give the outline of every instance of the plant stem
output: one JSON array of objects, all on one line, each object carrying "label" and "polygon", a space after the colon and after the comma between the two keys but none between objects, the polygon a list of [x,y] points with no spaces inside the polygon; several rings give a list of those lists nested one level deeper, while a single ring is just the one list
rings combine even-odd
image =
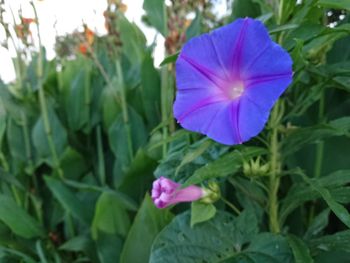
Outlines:
[{"label": "plant stem", "polygon": [[[323,159],[324,151],[324,142],[322,141],[316,145],[316,153],[314,171],[314,178],[317,178],[321,176]],[[320,96],[319,104],[318,121],[322,123],[324,118],[325,97],[324,93]],[[315,214],[315,210],[316,202],[313,202],[311,206],[308,220],[310,224]]]},{"label": "plant stem", "polygon": [[101,133],[101,129],[100,124],[97,128],[97,137],[98,163],[98,172],[100,179],[100,181],[101,185],[105,185],[106,183],[105,167],[105,163],[103,151],[102,138]]},{"label": "plant stem", "polygon": [[130,160],[134,159],[133,158],[133,148],[131,132],[129,120],[128,108],[127,104],[127,100],[125,92],[125,87],[120,62],[119,59],[116,63],[116,69],[120,87],[119,88],[121,96],[121,100],[122,114],[126,132],[127,138],[128,151]]},{"label": "plant stem", "polygon": [[[162,123],[166,123],[168,119],[168,72],[166,67],[161,68],[161,115]],[[164,125],[162,129],[163,136],[162,137],[164,143],[163,144],[162,151],[163,159],[166,155],[167,151],[167,143],[166,143],[168,136],[168,129],[167,125]]]},{"label": "plant stem", "polygon": [[240,215],[241,212],[240,211],[237,207],[230,202],[228,200],[221,196],[220,198],[221,198],[223,202],[227,205],[238,215]]},{"label": "plant stem", "polygon": [[31,2],[32,8],[33,8],[36,21],[39,46],[38,61],[37,70],[38,86],[39,100],[40,108],[43,120],[45,132],[47,137],[48,143],[51,153],[53,159],[54,167],[58,173],[59,177],[63,177],[63,172],[60,167],[60,163],[55,146],[52,135],[52,131],[49,119],[47,104],[43,87],[43,67],[42,62],[43,58],[42,49],[42,45],[40,33],[38,17],[37,12],[35,6],[33,2]]},{"label": "plant stem", "polygon": [[269,148],[270,158],[270,168],[269,193],[268,204],[270,232],[275,233],[280,233],[280,227],[278,217],[278,191],[280,183],[281,162],[280,157],[278,135],[278,127],[280,120],[281,115],[280,110],[280,101],[278,101],[272,111],[271,116],[270,122],[271,132]]}]

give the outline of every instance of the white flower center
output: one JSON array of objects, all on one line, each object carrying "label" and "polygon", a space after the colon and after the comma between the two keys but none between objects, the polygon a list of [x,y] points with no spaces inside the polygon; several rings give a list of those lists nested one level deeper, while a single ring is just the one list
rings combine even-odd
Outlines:
[{"label": "white flower center", "polygon": [[239,81],[237,81],[230,85],[228,91],[228,96],[231,100],[235,99],[239,97],[243,94],[244,90],[244,87],[243,82]]}]

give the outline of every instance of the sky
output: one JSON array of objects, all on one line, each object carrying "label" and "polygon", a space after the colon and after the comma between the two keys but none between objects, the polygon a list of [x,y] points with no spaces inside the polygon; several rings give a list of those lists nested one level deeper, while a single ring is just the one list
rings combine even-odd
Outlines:
[{"label": "sky", "polygon": [[[33,0],[37,10],[39,19],[40,31],[42,42],[46,49],[48,59],[52,59],[55,55],[54,50],[54,46],[56,35],[62,35],[73,32],[75,30],[81,28],[83,23],[87,24],[89,28],[93,29],[98,35],[102,35],[106,33],[103,14],[107,6],[107,0]],[[144,13],[142,6],[144,0],[124,0],[123,2],[128,6],[127,10],[125,14],[128,19],[136,23],[144,33],[149,45],[153,42],[156,36],[156,47],[154,53],[155,65],[159,65],[164,57],[164,38],[153,29],[143,24],[141,18]],[[9,51],[0,46],[0,77],[6,82],[14,80],[15,76],[14,69],[11,57],[15,57],[15,52],[13,48]],[[15,15],[21,8],[23,17],[34,17],[33,11],[30,5],[30,0],[5,0],[6,20],[12,21],[11,9]],[[218,13],[224,13],[226,9],[225,1],[218,1],[216,8]],[[2,28],[0,28],[0,42],[4,41],[5,35]],[[32,25],[31,31],[35,32],[35,25]]]}]

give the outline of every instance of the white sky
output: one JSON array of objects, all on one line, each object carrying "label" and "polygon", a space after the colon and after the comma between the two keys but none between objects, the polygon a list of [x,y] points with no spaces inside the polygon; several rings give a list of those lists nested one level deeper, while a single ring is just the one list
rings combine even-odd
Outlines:
[{"label": "white sky", "polygon": [[[72,32],[76,29],[82,27],[82,23],[85,23],[99,35],[105,34],[104,19],[103,14],[107,5],[107,0],[41,0],[43,1],[34,0],[35,5],[37,10],[40,23],[40,32],[43,44],[47,50],[47,57],[51,60],[54,56],[54,46],[56,34],[61,35]],[[127,10],[125,14],[130,21],[134,21],[141,29],[145,35],[149,44],[152,43],[156,35],[156,31],[146,26],[141,22],[141,18],[144,13],[142,6],[144,0],[124,0],[123,2],[128,6]],[[15,51],[10,48],[10,52],[2,47],[0,47],[0,77],[6,82],[12,81],[15,77],[14,69],[11,57],[15,57]],[[5,0],[6,10],[6,19],[12,22],[11,9],[16,15],[21,8],[23,17],[33,18],[34,16],[29,0]],[[164,56],[164,38],[158,34],[157,37],[157,44],[154,55],[155,59],[155,65],[159,65]],[[226,1],[219,1],[216,7],[218,13],[223,14],[226,10]],[[2,28],[0,28],[0,42],[4,41],[5,36]],[[35,31],[35,25],[31,25],[33,33]]]}]

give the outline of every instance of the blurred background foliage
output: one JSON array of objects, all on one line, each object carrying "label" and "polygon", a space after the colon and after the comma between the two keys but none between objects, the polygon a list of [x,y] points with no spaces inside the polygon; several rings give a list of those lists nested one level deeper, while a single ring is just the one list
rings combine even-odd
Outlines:
[{"label": "blurred background foliage", "polygon": [[[83,31],[57,37],[56,48],[57,57],[49,62],[45,57],[45,48],[35,48],[29,25],[37,25],[41,22],[35,17],[30,19],[20,16],[22,22],[13,28],[2,20],[4,9],[0,11],[0,19],[8,38],[17,47],[14,62],[17,76],[15,82],[0,84],[0,262],[99,262],[103,263],[190,262],[335,262],[350,262],[350,216],[347,210],[350,202],[350,139],[350,32],[349,1],[315,0],[235,0],[223,18],[217,19],[212,12],[215,1],[203,0],[174,0],[167,4],[162,0],[145,0],[143,21],[165,37],[166,59],[160,68],[154,66],[152,54],[155,45],[147,46],[143,32],[123,15],[127,6],[118,0],[109,0],[104,16],[108,35],[98,36],[85,25]],[[247,15],[265,22],[273,39],[281,44],[294,58],[294,80],[278,105],[280,112],[258,137],[243,145],[227,147],[182,129],[175,122],[171,112],[175,89],[174,61],[183,44],[193,37]],[[152,180],[164,175],[180,183],[209,185],[214,182],[220,185],[222,198],[215,204],[183,204],[171,209],[157,210],[149,197]],[[278,182],[277,189],[271,189],[271,130],[277,133]],[[277,200],[277,229],[269,223],[270,203],[274,193]],[[242,212],[238,215],[229,207],[233,204]]]}]

